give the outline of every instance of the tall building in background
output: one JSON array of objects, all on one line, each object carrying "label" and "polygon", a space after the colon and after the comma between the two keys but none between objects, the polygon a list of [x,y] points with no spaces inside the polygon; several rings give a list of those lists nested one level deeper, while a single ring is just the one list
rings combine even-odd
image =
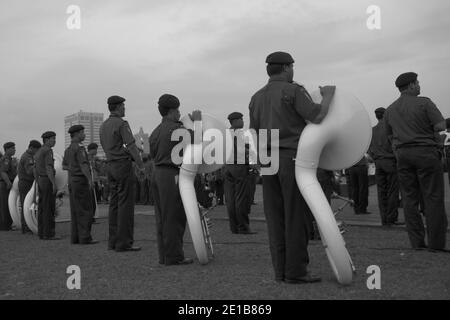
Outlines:
[{"label": "tall building in background", "polygon": [[83,143],[86,148],[90,143],[94,142],[98,144],[98,157],[105,158],[105,154],[100,143],[100,138],[99,133],[100,127],[103,123],[104,113],[95,113],[79,111],[80,112],[64,117],[65,125],[65,149],[69,146],[71,142],[70,136],[68,132],[69,128],[73,125],[79,124],[84,126],[85,130],[84,130],[86,137]]},{"label": "tall building in background", "polygon": [[144,132],[142,127],[140,127],[140,129],[138,133],[134,134],[135,141],[136,145],[139,149],[142,149],[145,154],[149,154],[150,153],[149,138],[149,134],[145,133]]}]

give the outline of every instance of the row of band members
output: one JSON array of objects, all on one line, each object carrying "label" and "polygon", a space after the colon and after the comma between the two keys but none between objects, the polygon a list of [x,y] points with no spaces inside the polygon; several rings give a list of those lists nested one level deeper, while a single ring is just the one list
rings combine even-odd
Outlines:
[{"label": "row of band members", "polygon": [[[250,127],[255,130],[281,128],[280,143],[280,166],[276,174],[263,177],[263,195],[275,280],[290,283],[307,283],[320,281],[320,277],[309,273],[307,269],[309,258],[307,247],[310,234],[311,213],[296,184],[294,172],[295,167],[294,160],[300,135],[307,122],[320,123],[326,116],[336,88],[331,86],[321,87],[322,99],[321,103],[314,103],[305,88],[293,82],[293,59],[288,53],[276,52],[269,55],[266,60],[269,82],[252,97],[249,108],[250,114]],[[403,197],[408,235],[413,249],[426,249],[445,252],[447,221],[445,210],[442,169],[433,132],[445,130],[445,121],[440,112],[430,99],[419,97],[420,88],[416,73],[404,73],[394,83],[401,93],[400,97],[388,108],[378,126],[378,133],[384,137],[377,146],[390,154],[374,159],[378,169],[396,166]],[[151,157],[155,163],[151,187],[155,203],[155,215],[159,263],[167,265],[192,263],[192,259],[184,257],[183,241],[186,219],[178,187],[179,167],[172,162],[171,150],[178,142],[170,141],[173,130],[184,126],[180,121],[179,101],[175,96],[166,94],[158,100],[158,110],[163,118],[161,123],[150,135]],[[119,251],[140,251],[133,244],[134,209],[136,169],[138,176],[145,174],[145,167],[136,145],[128,123],[122,119],[125,115],[124,97],[112,96],[107,101],[111,116],[101,125],[100,140],[107,157],[108,184],[110,188],[108,249]],[[69,179],[73,234],[72,243],[95,243],[90,236],[90,224],[92,220],[92,201],[86,201],[92,197],[93,181],[90,176],[86,151],[78,145],[85,139],[82,128],[71,128],[72,144],[68,155],[71,175]],[[54,145],[54,133],[44,133],[44,146],[36,156],[36,165],[39,176],[39,193],[45,195],[39,199],[39,225],[46,225],[48,216],[53,214],[55,185],[51,165],[53,161],[51,149]],[[423,195],[425,217],[427,221],[428,244],[425,243],[425,229],[418,208],[419,194]],[[55,239],[54,229],[44,226],[40,238]],[[228,177],[237,181],[242,179],[241,169],[227,170]],[[238,229],[249,225],[243,220],[237,223],[237,233],[253,233],[250,229]],[[193,121],[203,119],[200,111],[194,111],[190,116]],[[240,188],[232,190],[238,200]],[[233,207],[237,210],[244,210],[241,205]],[[395,147],[395,154],[387,149]],[[360,208],[356,213],[364,213]]]}]

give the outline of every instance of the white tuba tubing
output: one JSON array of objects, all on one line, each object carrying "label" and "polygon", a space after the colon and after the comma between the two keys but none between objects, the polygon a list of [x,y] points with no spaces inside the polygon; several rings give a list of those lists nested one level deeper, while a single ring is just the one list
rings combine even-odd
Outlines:
[{"label": "white tuba tubing", "polygon": [[334,135],[332,127],[326,127],[326,122],[330,122],[331,119],[325,119],[321,125],[312,124],[308,124],[303,131],[299,141],[297,152],[295,174],[297,184],[303,196],[315,218],[320,231],[323,244],[334,273],[339,283],[346,285],[351,283],[353,271],[352,262],[348,252],[345,247],[345,243],[337,225],[334,215],[330,206],[317,179],[317,169],[321,153],[326,144],[330,142]]},{"label": "white tuba tubing", "polygon": [[202,144],[190,144],[185,148],[183,158],[183,163],[180,169],[179,178],[179,188],[181,197],[185,211],[188,224],[195,251],[200,264],[208,264],[208,257],[206,244],[204,240],[198,204],[194,185],[195,177],[199,169],[200,163],[191,160],[202,158]]},{"label": "white tuba tubing", "polygon": [[8,200],[8,204],[10,215],[13,221],[13,225],[20,230],[21,226],[21,212],[22,208],[20,201],[20,196],[18,186],[18,176],[16,176],[13,182],[13,185],[9,193]]}]

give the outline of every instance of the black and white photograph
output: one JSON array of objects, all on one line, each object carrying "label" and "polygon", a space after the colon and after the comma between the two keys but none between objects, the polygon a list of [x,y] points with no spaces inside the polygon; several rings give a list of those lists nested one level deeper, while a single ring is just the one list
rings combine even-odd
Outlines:
[{"label": "black and white photograph", "polygon": [[94,0],[0,0],[0,286],[0,300],[141,300],[165,303],[164,315],[183,319],[276,317],[287,307],[299,308],[305,300],[450,300],[450,92],[448,85],[450,74],[450,2],[409,0],[184,0]]}]

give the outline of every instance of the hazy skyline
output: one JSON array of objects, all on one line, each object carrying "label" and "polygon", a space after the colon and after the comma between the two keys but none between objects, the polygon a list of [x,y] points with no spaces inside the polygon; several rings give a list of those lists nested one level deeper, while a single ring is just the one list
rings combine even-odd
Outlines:
[{"label": "hazy skyline", "polygon": [[[406,71],[418,72],[423,96],[431,97],[446,118],[450,115],[450,99],[445,86],[450,65],[449,56],[450,2],[442,0],[428,2],[399,0],[348,1],[251,0],[129,1],[43,1],[3,0],[0,4],[0,67],[3,77],[0,83],[0,145],[9,140],[17,143],[17,157],[24,151],[30,139],[39,139],[43,131],[52,130],[57,132],[56,152],[62,153],[64,144],[64,116],[80,111],[108,113],[106,102],[108,96],[116,94],[126,97],[126,117],[135,133],[141,127],[149,134],[161,120],[157,107],[157,99],[164,93],[172,93],[180,98],[182,115],[198,108],[227,122],[226,117],[232,111],[242,111],[248,126],[248,104],[252,95],[267,82],[264,60],[269,53],[280,50],[290,52],[296,61],[294,79],[312,92],[319,85],[334,84],[355,94],[364,104],[374,124],[373,110],[380,106],[386,107],[399,96],[393,82],[399,74]],[[68,17],[66,10],[69,5],[78,5],[81,9],[81,30],[69,30],[65,24]],[[371,4],[381,7],[381,30],[367,30],[367,9]]]}]

